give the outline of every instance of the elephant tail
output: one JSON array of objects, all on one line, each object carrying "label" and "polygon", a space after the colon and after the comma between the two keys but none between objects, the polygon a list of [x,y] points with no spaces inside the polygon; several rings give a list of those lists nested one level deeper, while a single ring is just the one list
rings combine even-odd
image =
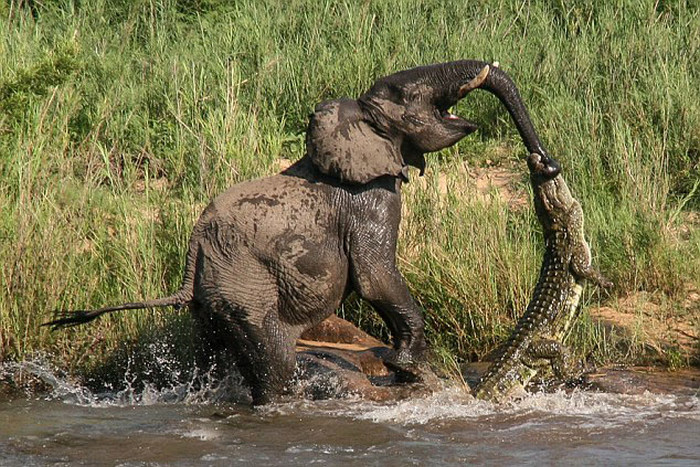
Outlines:
[{"label": "elephant tail", "polygon": [[49,326],[53,330],[80,325],[94,320],[104,314],[117,311],[166,307],[171,306],[178,310],[190,304],[194,296],[194,280],[196,263],[200,252],[199,243],[196,239],[197,236],[193,235],[187,257],[184,276],[180,289],[173,294],[162,298],[138,302],[132,302],[90,310],[55,311],[55,315],[57,319],[44,323],[40,326]]},{"label": "elephant tail", "polygon": [[173,306],[178,309],[190,302],[182,300],[181,290],[174,294],[163,298],[139,302],[131,302],[119,305],[90,310],[57,311],[55,314],[59,318],[42,324],[42,326],[50,326],[52,330],[79,325],[92,321],[102,315],[106,313],[123,310],[141,309]]}]

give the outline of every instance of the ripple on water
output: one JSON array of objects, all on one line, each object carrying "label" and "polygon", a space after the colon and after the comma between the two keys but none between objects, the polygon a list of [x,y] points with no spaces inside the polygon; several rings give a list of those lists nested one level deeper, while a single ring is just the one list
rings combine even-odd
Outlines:
[{"label": "ripple on water", "polygon": [[[238,403],[245,392],[238,375],[218,383],[206,377],[175,378],[169,384],[132,384],[134,378],[127,374],[119,391],[95,393],[39,359],[18,364],[0,364],[0,380],[20,371],[35,376],[52,389],[39,399],[0,403],[0,464],[90,463],[121,464],[161,463],[187,465],[201,465],[251,462],[282,465],[306,465],[313,463],[355,465],[421,463],[452,465],[466,463],[579,462],[584,459],[623,463],[670,462],[700,463],[700,444],[696,435],[700,427],[700,402],[699,397],[649,393],[626,395],[580,391],[533,394],[521,400],[501,405],[478,401],[458,387],[447,387],[431,395],[390,403],[374,403],[351,398],[321,401],[298,400],[253,409]],[[99,451],[90,450],[90,446],[101,446]]]},{"label": "ripple on water", "polygon": [[[447,387],[429,396],[388,403],[376,403],[353,399],[318,401],[297,400],[252,410],[238,403],[244,390],[237,376],[219,384],[211,380],[177,379],[166,385],[141,384],[137,389],[128,375],[119,391],[94,393],[46,363],[39,360],[17,364],[0,364],[0,378],[21,371],[35,375],[53,389],[39,400],[0,404],[0,462],[39,464],[50,461],[80,463],[100,460],[107,464],[155,462],[185,465],[240,462],[304,465],[317,462],[363,465],[369,463],[429,463],[433,465],[491,461],[502,463],[545,461],[561,463],[588,458],[633,462],[700,461],[700,445],[696,436],[700,425],[700,402],[699,397],[649,393],[626,395],[581,391],[533,394],[519,401],[499,405],[477,400],[457,387]],[[83,447],[100,445],[100,452],[89,452]]]},{"label": "ripple on water", "polygon": [[[335,416],[343,416],[383,423],[419,425],[440,421],[481,418],[495,416],[514,416],[527,415],[576,417],[594,423],[622,424],[632,421],[679,417],[700,420],[700,397],[647,393],[631,395],[575,390],[571,392],[534,393],[520,400],[498,405],[489,402],[477,400],[458,386],[448,386],[428,396],[387,403],[370,402],[348,397],[342,400],[317,401],[299,400],[259,408],[260,415],[283,415],[299,412],[319,412]],[[71,404],[96,407],[166,404],[214,404],[222,402],[236,403],[248,399],[240,375],[233,374],[218,382],[208,374],[200,375],[194,374],[187,380],[159,386],[143,382],[136,388],[133,377],[126,373],[122,389],[111,392],[94,393],[44,360],[38,359],[17,363],[0,363],[0,378],[19,372],[34,375],[50,387],[51,391],[43,396],[48,400],[58,400]]]}]

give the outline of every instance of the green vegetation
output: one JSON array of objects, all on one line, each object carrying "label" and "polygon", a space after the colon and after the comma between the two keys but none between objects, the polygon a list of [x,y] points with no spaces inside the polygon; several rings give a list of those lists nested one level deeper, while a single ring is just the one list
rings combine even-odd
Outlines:
[{"label": "green vegetation", "polygon": [[[38,1],[37,19],[15,2],[2,2],[0,15],[0,359],[19,359],[44,351],[69,370],[104,371],[128,343],[170,339],[186,361],[190,326],[188,315],[167,310],[113,315],[87,326],[53,334],[40,326],[54,309],[80,309],[162,295],[178,288],[191,227],[208,200],[232,184],[278,171],[281,161],[301,158],[307,114],[323,99],[359,95],[379,76],[421,64],[464,58],[498,60],[517,82],[545,145],[563,163],[568,184],[583,206],[596,262],[617,288],[605,297],[588,287],[583,318],[573,337],[582,355],[591,354],[599,361],[633,362],[652,357],[677,368],[699,357],[697,344],[689,355],[676,346],[650,348],[641,333],[624,334],[592,320],[586,310],[601,303],[614,308],[618,299],[643,291],[657,298],[657,319],[684,319],[697,334],[700,330],[699,303],[686,300],[690,290],[700,291],[700,10],[694,1],[565,2],[557,0],[524,3],[513,0],[478,2],[424,0],[390,2],[155,0]],[[474,92],[456,111],[482,124],[481,130],[450,150],[429,157],[428,174],[405,187],[406,210],[400,242],[400,265],[417,299],[426,310],[430,341],[446,365],[484,357],[502,341],[526,306],[539,269],[542,246],[533,210],[477,197],[468,171],[485,165],[512,168],[522,175],[515,187],[527,193],[525,151],[506,112],[490,94]],[[353,299],[340,312],[379,334],[385,333],[375,315]],[[635,309],[637,327],[645,329],[645,309]]]}]

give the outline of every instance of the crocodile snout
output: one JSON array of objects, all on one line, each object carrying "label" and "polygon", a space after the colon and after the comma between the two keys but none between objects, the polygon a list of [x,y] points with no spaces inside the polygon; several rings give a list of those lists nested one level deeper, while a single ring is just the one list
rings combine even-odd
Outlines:
[{"label": "crocodile snout", "polygon": [[552,179],[561,173],[561,166],[558,161],[553,158],[535,153],[529,155],[527,161],[531,174],[535,176],[542,177],[542,181]]}]

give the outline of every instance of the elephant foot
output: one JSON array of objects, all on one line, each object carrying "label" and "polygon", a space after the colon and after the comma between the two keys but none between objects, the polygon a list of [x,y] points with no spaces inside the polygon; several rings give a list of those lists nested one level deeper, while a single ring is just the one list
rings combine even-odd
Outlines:
[{"label": "elephant foot", "polygon": [[386,364],[390,366],[397,374],[402,381],[408,383],[414,383],[426,381],[431,379],[431,375],[436,377],[430,368],[426,361],[426,352],[427,347],[424,340],[422,340],[413,345],[401,345],[394,351],[392,356],[386,360]]},{"label": "elephant foot", "polygon": [[416,384],[432,391],[437,390],[440,385],[440,379],[434,372],[428,363],[423,361],[419,362],[413,362],[406,364],[397,363],[396,361],[385,361],[386,365],[392,370],[395,375],[396,382],[402,384]]}]

